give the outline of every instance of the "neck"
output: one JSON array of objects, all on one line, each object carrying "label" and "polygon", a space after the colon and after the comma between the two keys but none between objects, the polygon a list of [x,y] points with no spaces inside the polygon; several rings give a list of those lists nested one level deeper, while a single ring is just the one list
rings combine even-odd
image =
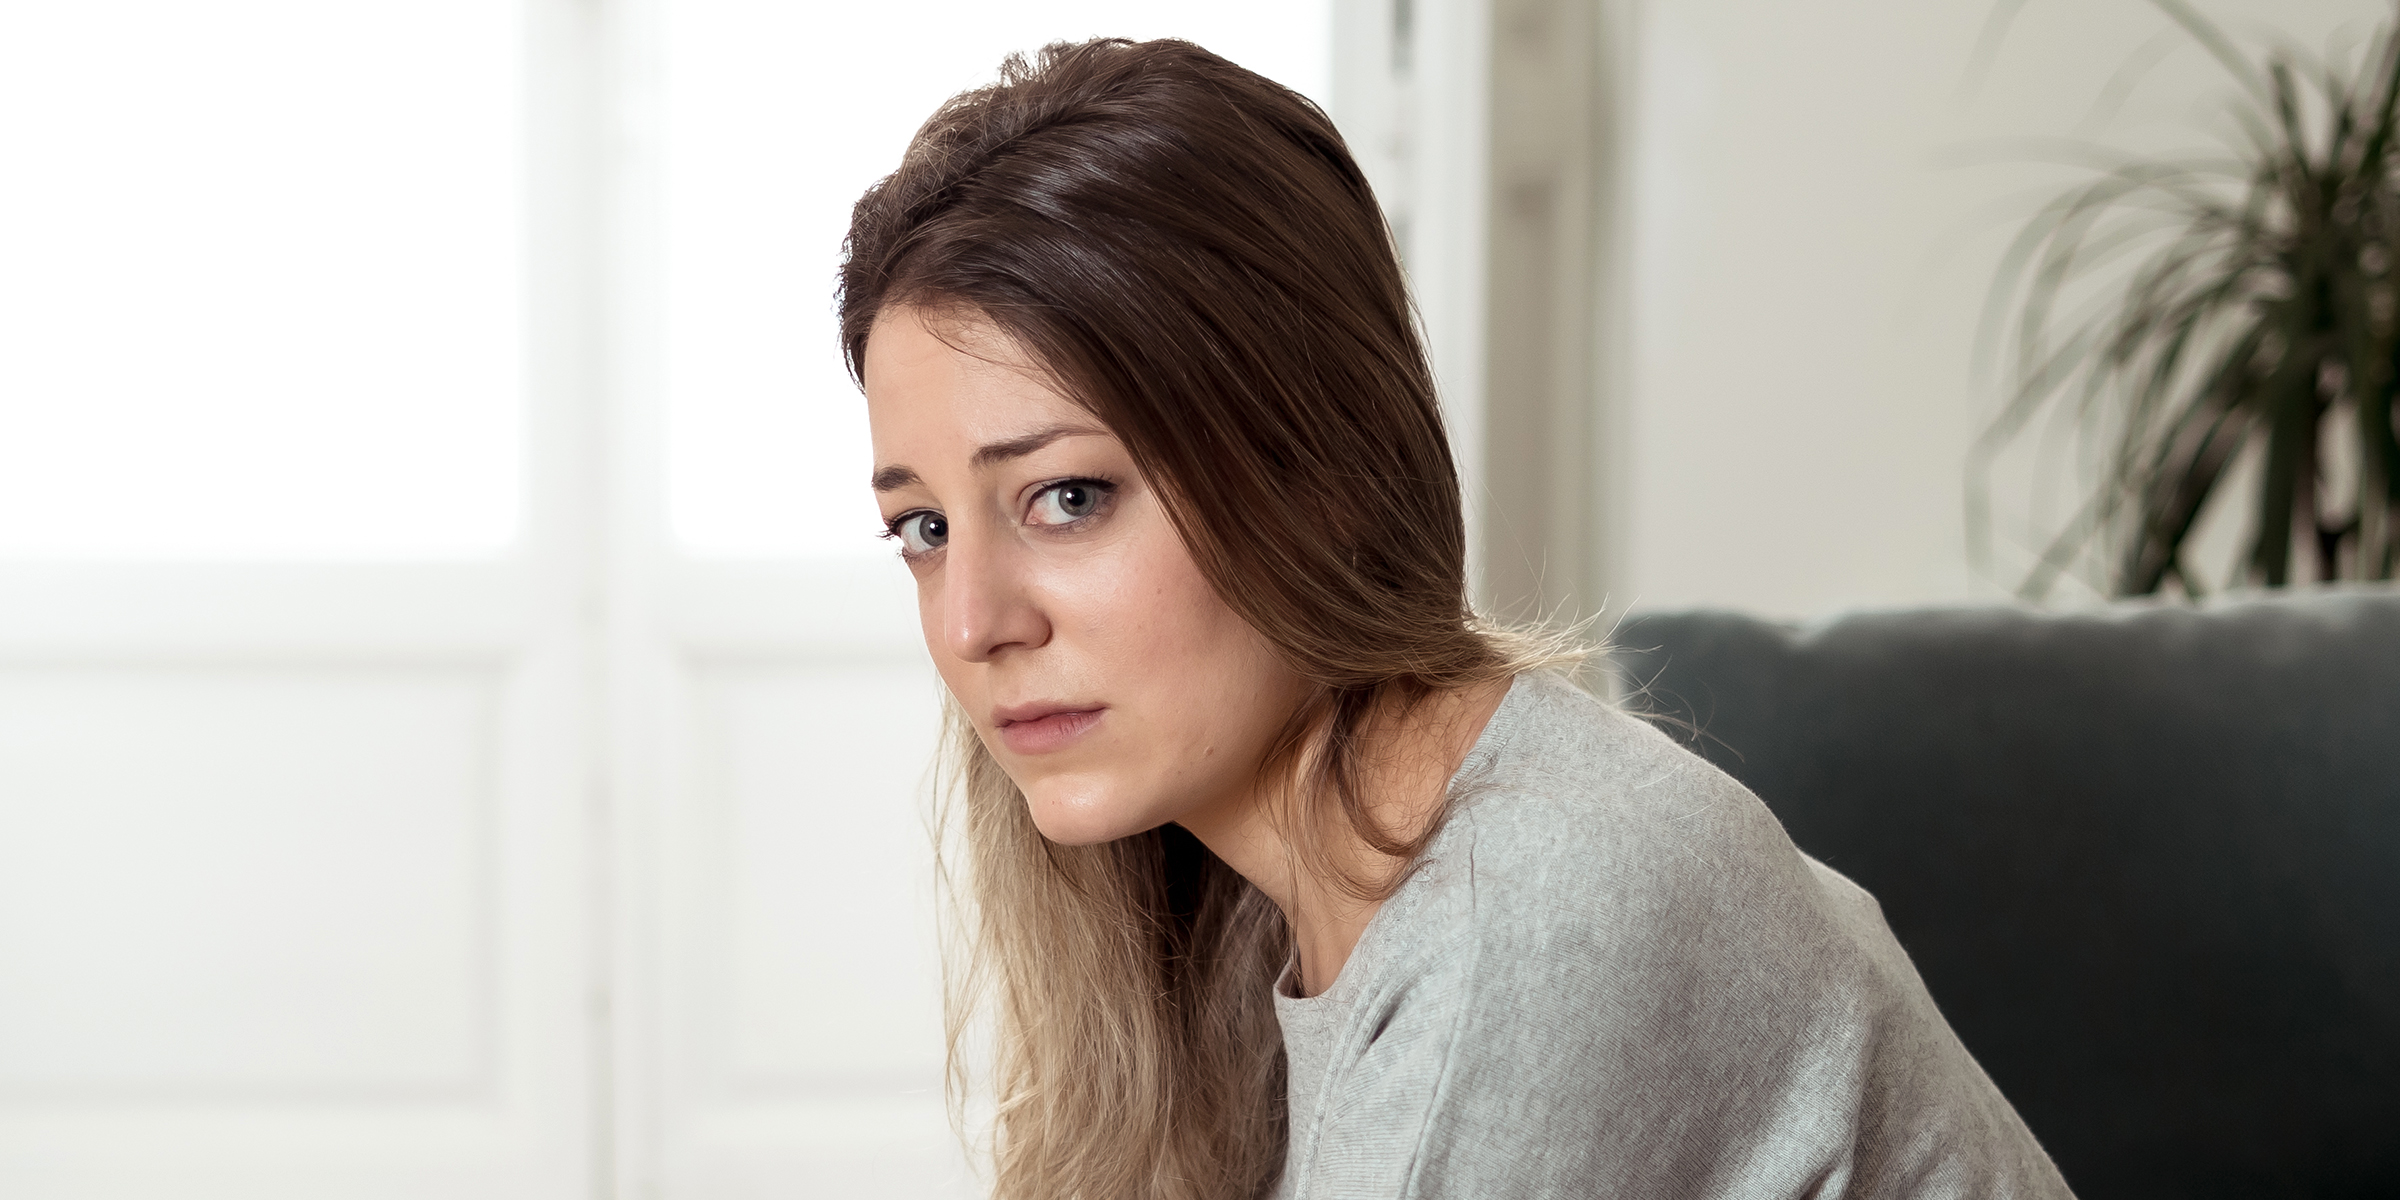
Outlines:
[{"label": "neck", "polygon": [[[1303,854],[1293,831],[1275,819],[1273,791],[1263,786],[1178,822],[1279,906],[1292,927],[1304,994],[1316,995],[1332,984],[1383,901],[1379,898],[1406,864],[1377,850],[1334,805],[1303,803],[1293,821],[1314,821],[1319,854]],[[1428,696],[1412,706],[1373,713],[1358,734],[1358,784],[1368,819],[1385,838],[1405,843],[1417,840],[1442,814],[1448,785],[1506,694],[1510,682],[1504,679]],[[1368,883],[1375,898],[1362,899],[1343,886],[1342,876]]]}]

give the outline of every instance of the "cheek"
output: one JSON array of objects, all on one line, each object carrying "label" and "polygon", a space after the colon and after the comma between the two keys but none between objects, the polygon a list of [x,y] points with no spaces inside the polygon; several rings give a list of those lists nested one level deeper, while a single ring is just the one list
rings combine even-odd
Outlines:
[{"label": "cheek", "polygon": [[1252,631],[1221,602],[1173,533],[1163,530],[1123,548],[1104,569],[1075,581],[1061,580],[1053,601],[1071,638],[1078,631],[1093,651],[1105,656],[1105,665],[1118,685],[1185,682],[1223,667],[1224,652]]},{"label": "cheek", "polygon": [[1151,549],[1128,567],[1113,605],[1115,626],[1104,635],[1109,673],[1142,709],[1161,759],[1153,767],[1201,786],[1220,787],[1248,780],[1223,778],[1225,773],[1252,769],[1299,700],[1302,684],[1263,637],[1218,597],[1177,539],[1163,549]]}]

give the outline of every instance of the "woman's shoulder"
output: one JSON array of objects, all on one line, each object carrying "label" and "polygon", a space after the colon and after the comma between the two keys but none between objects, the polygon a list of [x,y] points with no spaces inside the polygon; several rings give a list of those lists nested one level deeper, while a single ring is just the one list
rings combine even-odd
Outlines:
[{"label": "woman's shoulder", "polygon": [[1769,809],[1743,785],[1642,720],[1553,674],[1523,676],[1500,710],[1509,723],[1461,772],[1451,824],[1431,848],[1436,875],[1461,895],[1479,941],[1504,943],[1536,937],[1546,950],[1607,944],[1680,947],[1684,952],[1783,955],[1760,943],[1844,941],[1882,926],[1872,898],[1800,853]]},{"label": "woman's shoulder", "polygon": [[1521,675],[1495,718],[1495,735],[1477,747],[1454,784],[1454,819],[1473,839],[1478,857],[1502,868],[1517,860],[1553,879],[1562,868],[1572,874],[1637,869],[1647,876],[1673,876],[1678,861],[1715,869],[1711,856],[1767,854],[1779,863],[1794,852],[1778,821],[1747,788],[1643,719],[1593,696],[1555,672]]}]

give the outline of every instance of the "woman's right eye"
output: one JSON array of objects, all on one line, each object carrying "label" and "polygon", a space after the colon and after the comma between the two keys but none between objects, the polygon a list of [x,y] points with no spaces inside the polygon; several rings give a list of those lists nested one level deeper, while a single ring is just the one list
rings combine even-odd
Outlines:
[{"label": "woman's right eye", "polygon": [[904,553],[911,555],[926,554],[947,544],[947,521],[941,514],[932,512],[916,512],[905,515],[893,522],[890,532],[901,541]]}]

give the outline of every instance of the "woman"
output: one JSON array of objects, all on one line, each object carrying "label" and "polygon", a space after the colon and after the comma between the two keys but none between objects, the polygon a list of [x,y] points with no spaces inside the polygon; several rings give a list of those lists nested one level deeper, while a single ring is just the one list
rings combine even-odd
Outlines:
[{"label": "woman", "polygon": [[971,936],[951,1008],[953,1068],[970,1008],[988,1000],[995,1027],[994,1193],[1001,1198],[2066,1194],[2049,1161],[1944,1023],[1867,895],[1796,851],[1765,808],[1724,775],[1546,670],[1573,657],[1562,642],[1489,627],[1469,611],[1459,487],[1398,263],[1370,189],[1325,116],[1298,96],[1186,43],[1105,41],[1051,48],[943,107],[855,211],[840,288],[844,350],[868,397],[879,504],[918,588],[925,641],[948,688]]}]

